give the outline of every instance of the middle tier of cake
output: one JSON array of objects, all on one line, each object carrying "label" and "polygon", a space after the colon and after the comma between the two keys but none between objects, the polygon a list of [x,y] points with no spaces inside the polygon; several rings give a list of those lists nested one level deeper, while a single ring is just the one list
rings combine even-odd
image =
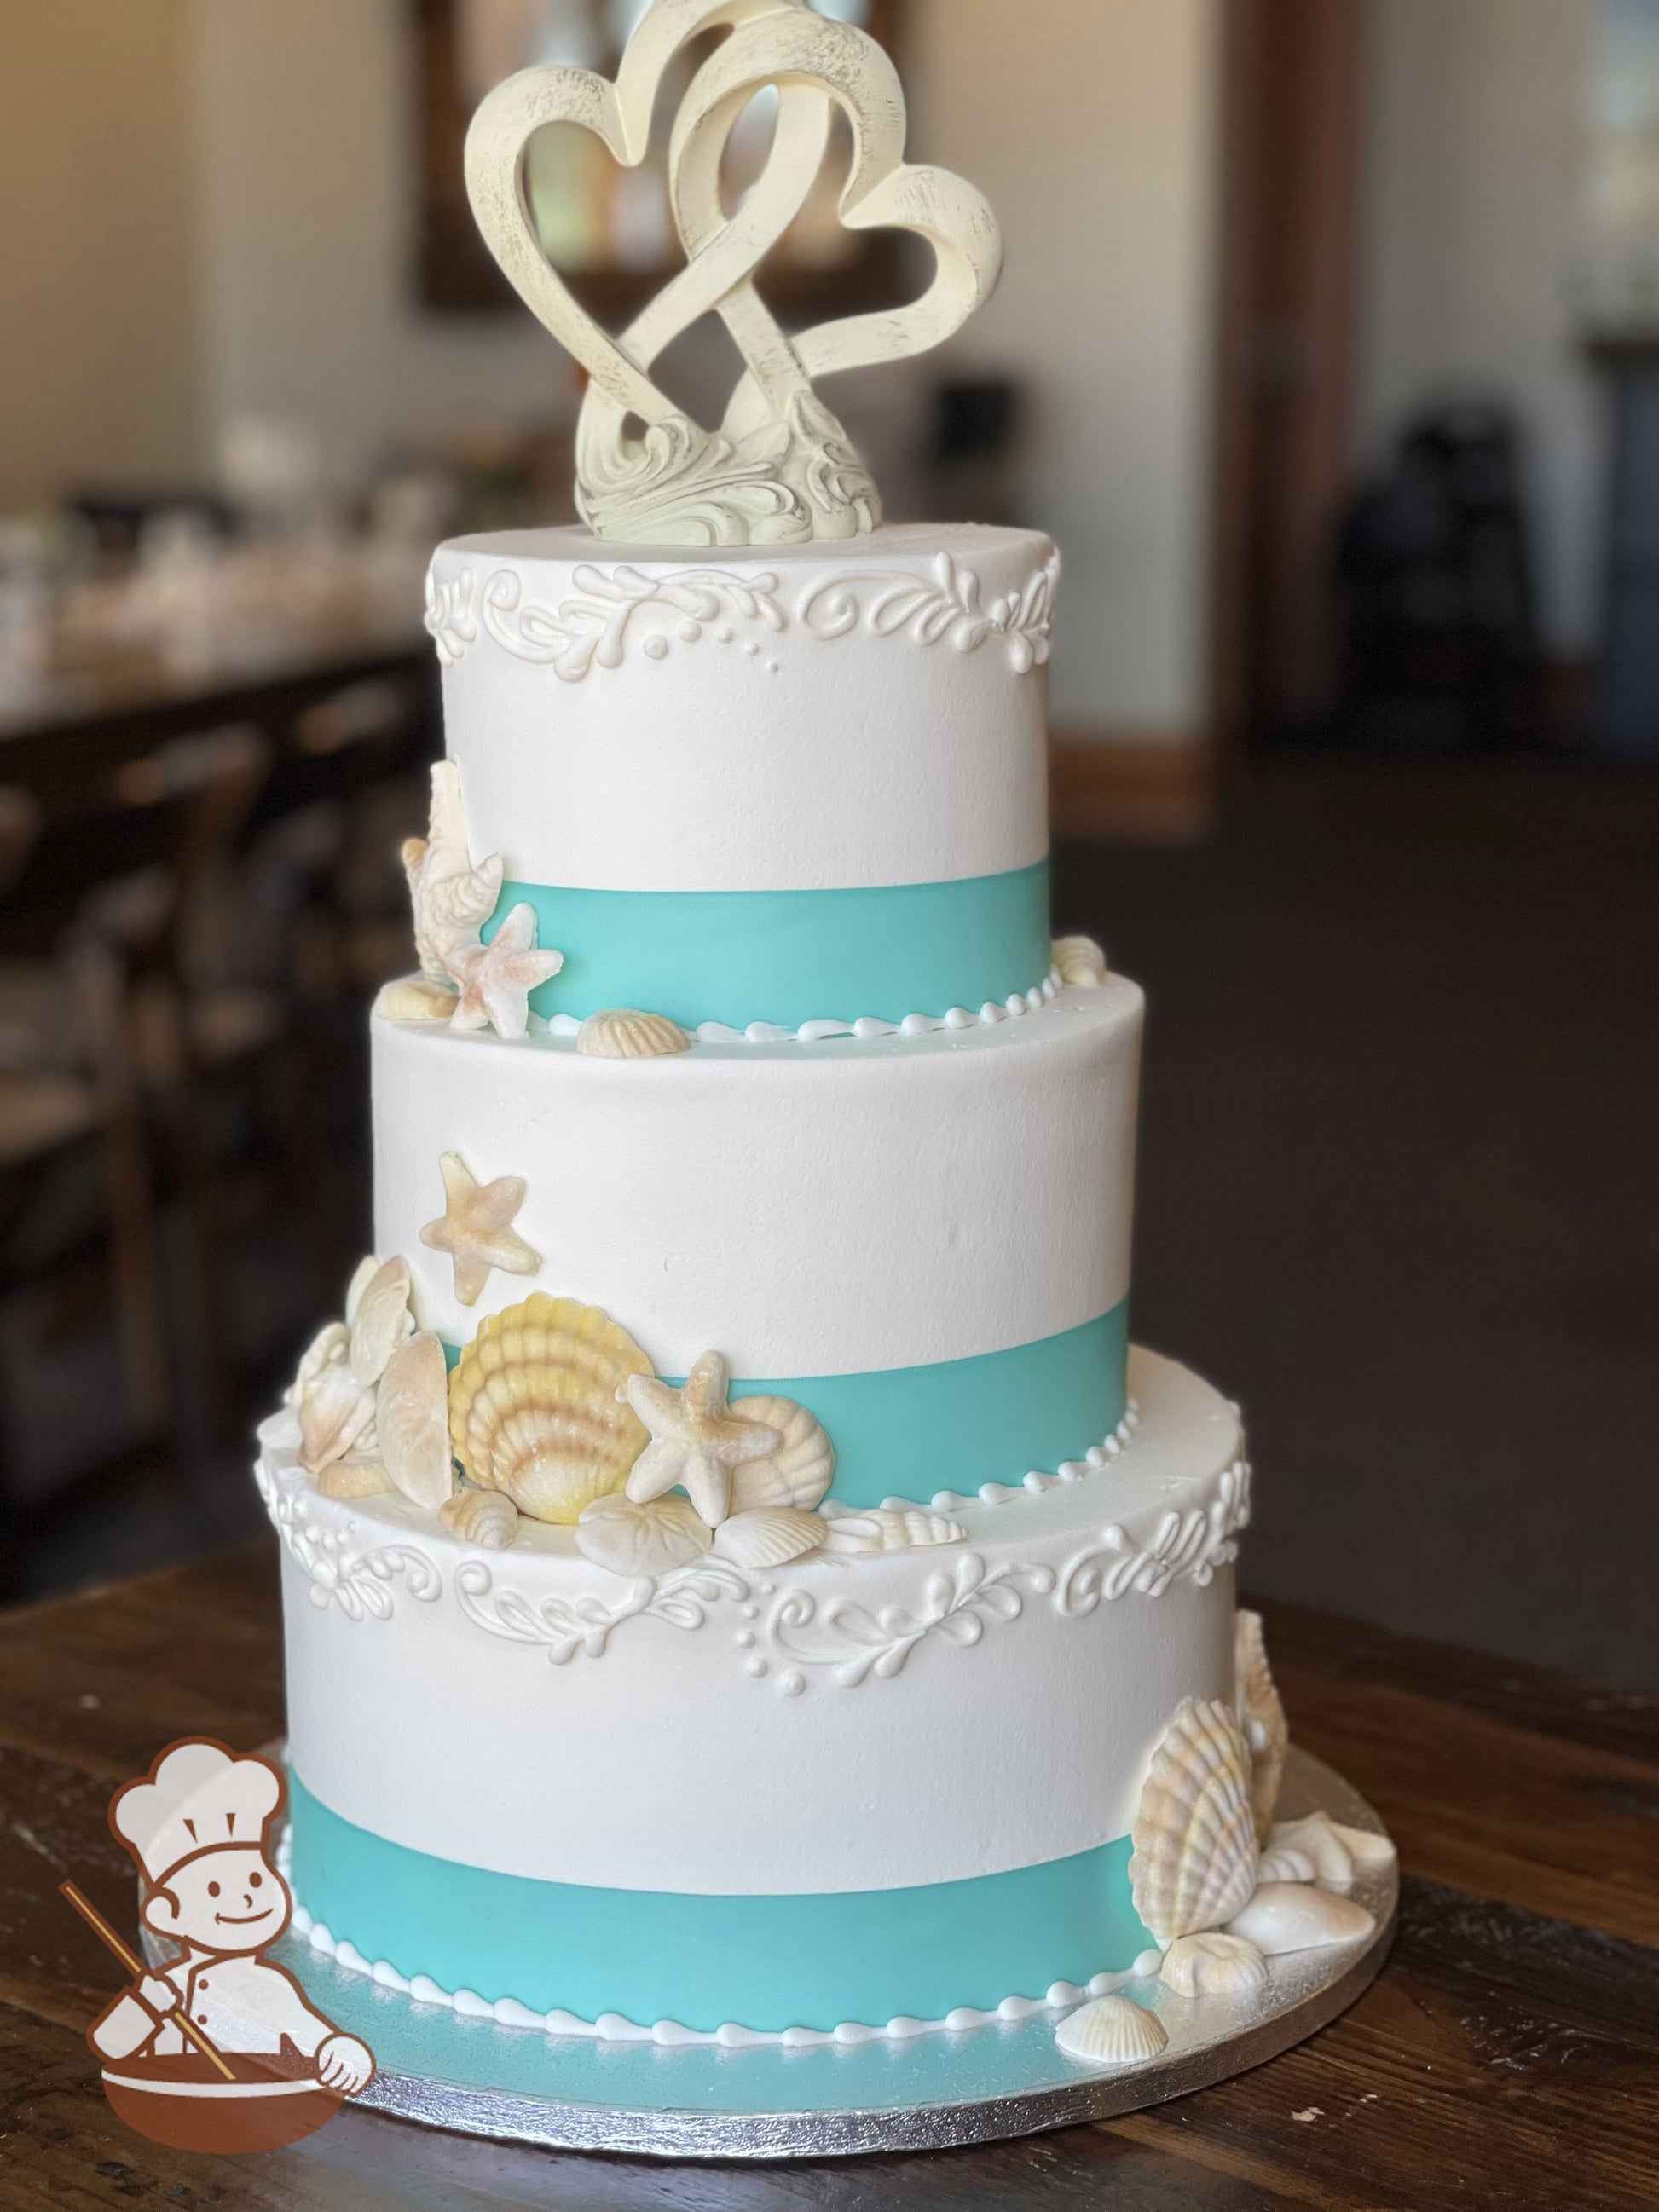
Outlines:
[{"label": "middle tier of cake", "polygon": [[[805,1406],[833,1438],[837,1462],[831,1497],[851,1508],[972,1494],[1057,1472],[1112,1436],[1127,1412],[1127,1314],[1142,995],[1115,976],[1098,988],[1070,988],[1018,1021],[930,1036],[781,1045],[702,1045],[666,1060],[610,1060],[581,1056],[571,1041],[542,1033],[516,1045],[432,1024],[374,1024],[376,1250],[410,1261],[415,1313],[456,1355],[486,1318],[542,1291],[601,1309],[627,1329],[662,1376],[680,1381],[712,1350],[729,1363],[732,1398],[773,1394]],[[524,1249],[517,1272],[489,1272],[480,1291],[421,1232],[446,1214],[446,1159],[469,1186],[522,1180],[511,1230]]]}]

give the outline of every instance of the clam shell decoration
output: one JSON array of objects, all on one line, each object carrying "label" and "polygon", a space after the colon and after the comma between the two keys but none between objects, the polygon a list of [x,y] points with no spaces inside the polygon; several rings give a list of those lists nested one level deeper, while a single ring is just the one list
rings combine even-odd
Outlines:
[{"label": "clam shell decoration", "polygon": [[1161,1980],[1177,1996],[1190,1997],[1217,1994],[1242,1995],[1265,1988],[1270,1977],[1264,1955],[1255,1944],[1233,1935],[1206,1931],[1178,1939],[1164,1956]]},{"label": "clam shell decoration", "polygon": [[1055,2031],[1056,2046],[1066,2056],[1103,2069],[1121,2068],[1146,2063],[1166,2049],[1169,2034],[1155,2014],[1123,1996],[1109,1996],[1090,2002],[1067,2016]]},{"label": "clam shell decoration", "polygon": [[450,1498],[455,1486],[448,1423],[448,1374],[441,1340],[430,1331],[410,1336],[392,1355],[379,1385],[375,1427],[378,1449],[391,1485],[417,1505],[437,1510]]},{"label": "clam shell decoration", "polygon": [[450,1020],[457,1007],[459,996],[452,988],[440,986],[421,977],[397,980],[384,985],[374,1003],[374,1018],[395,1024]]},{"label": "clam shell decoration", "polygon": [[1252,1796],[1258,1839],[1264,1843],[1270,1831],[1282,1779],[1288,1742],[1287,1720],[1268,1666],[1261,1616],[1242,1608],[1236,1615],[1235,1665],[1237,1716],[1250,1750],[1252,1764]]},{"label": "clam shell decoration", "polygon": [[620,1491],[649,1437],[641,1421],[618,1393],[629,1376],[652,1375],[650,1362],[626,1332],[599,1310],[541,1294],[486,1320],[464,1353],[449,1385],[450,1433],[456,1454],[470,1479],[481,1489],[500,1491],[531,1518],[574,1527],[593,1500]]},{"label": "clam shell decoration", "polygon": [[843,1558],[866,1557],[912,1549],[946,1547],[964,1541],[967,1531],[962,1525],[942,1516],[917,1510],[884,1510],[840,1517],[830,1522],[823,1547],[828,1555]]},{"label": "clam shell decoration", "polygon": [[672,1493],[642,1504],[615,1494],[599,1498],[585,1510],[574,1532],[578,1550],[593,1564],[627,1578],[656,1577],[693,1564],[708,1551],[714,1534],[684,1497]]},{"label": "clam shell decoration", "polygon": [[1302,1884],[1267,1883],[1259,1887],[1243,1908],[1230,1921],[1227,1932],[1253,1943],[1268,1957],[1359,1941],[1373,1933],[1376,1923],[1370,1911],[1352,1899]]},{"label": "clam shell decoration", "polygon": [[815,1513],[788,1506],[763,1507],[730,1517],[722,1524],[713,1540],[715,1551],[738,1566],[756,1572],[782,1566],[823,1547],[831,1526]]},{"label": "clam shell decoration", "polygon": [[378,1456],[354,1455],[328,1464],[316,1478],[319,1494],[337,1501],[355,1501],[384,1494],[394,1487],[385,1466]]},{"label": "clam shell decoration", "polygon": [[1259,1853],[1250,1791],[1250,1759],[1243,1734],[1227,1707],[1215,1701],[1190,1701],[1184,1705],[1153,1754],[1133,1829],[1133,1851],[1128,1868],[1135,1907],[1146,1926],[1162,1944],[1229,1923],[1249,1901],[1256,1884]]},{"label": "clam shell decoration", "polygon": [[732,1416],[777,1430],[784,1439],[777,1449],[764,1458],[745,1462],[732,1471],[731,1510],[734,1516],[767,1507],[792,1507],[811,1513],[828,1493],[837,1465],[833,1444],[817,1419],[805,1408],[783,1396],[759,1395],[734,1401],[728,1409]]},{"label": "clam shell decoration", "polygon": [[1103,985],[1109,970],[1106,954],[1096,941],[1085,936],[1073,936],[1053,941],[1052,962],[1065,985],[1096,988]]},{"label": "clam shell decoration", "polygon": [[514,1543],[520,1516],[512,1500],[502,1493],[469,1487],[457,1491],[442,1507],[440,1516],[442,1525],[461,1540],[483,1550],[505,1552]]},{"label": "clam shell decoration", "polygon": [[592,1015],[583,1023],[577,1036],[577,1051],[580,1055],[612,1060],[642,1060],[680,1054],[691,1049],[692,1039],[682,1028],[664,1016],[631,1010],[611,1010]]}]

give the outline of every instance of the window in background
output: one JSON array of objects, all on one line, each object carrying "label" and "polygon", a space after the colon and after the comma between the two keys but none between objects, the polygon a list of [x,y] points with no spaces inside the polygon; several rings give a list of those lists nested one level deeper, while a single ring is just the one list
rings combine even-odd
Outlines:
[{"label": "window in background", "polygon": [[[650,0],[415,0],[424,64],[425,223],[421,274],[425,304],[444,310],[507,306],[512,297],[476,235],[465,198],[461,157],[468,119],[493,85],[522,67],[552,63],[614,74],[621,52]],[[679,265],[660,143],[639,170],[622,171],[591,133],[564,125],[539,132],[529,152],[530,202],[544,246],[590,310],[614,324],[631,317]],[[903,295],[898,243],[890,233],[861,239],[842,229],[836,210],[851,157],[851,134],[838,113],[830,149],[813,196],[767,263],[767,292],[781,312],[808,319],[894,303]],[[727,206],[735,206],[765,164],[775,125],[777,94],[769,88],[752,101],[732,132],[721,183]],[[894,52],[903,0],[816,0],[823,14],[869,30]],[[696,68],[724,34],[715,33],[686,52],[663,87],[659,116],[672,114]]]},{"label": "window in background", "polygon": [[1659,330],[1659,0],[1601,0],[1592,62],[1583,309],[1587,323],[1601,332]]}]

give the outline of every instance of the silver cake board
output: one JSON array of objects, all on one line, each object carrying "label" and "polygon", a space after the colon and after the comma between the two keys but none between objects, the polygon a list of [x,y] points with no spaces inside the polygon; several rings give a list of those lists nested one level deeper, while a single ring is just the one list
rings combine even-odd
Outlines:
[{"label": "silver cake board", "polygon": [[[501,2142],[652,2158],[768,2160],[939,2149],[1012,2137],[1123,2114],[1206,2087],[1276,2057],[1330,2022],[1361,1994],[1382,1969],[1396,1922],[1397,1869],[1362,1877],[1353,1894],[1376,1915],[1377,1931],[1364,1944],[1273,1959],[1267,1989],[1249,1996],[1180,1999],[1155,1980],[1126,1984],[1124,1993],[1158,2012],[1170,2039],[1157,2060],[1114,2073],[1096,2072],[1060,2053],[1054,2035],[1062,2011],[1043,2011],[1022,2021],[843,2046],[672,2047],[548,2035],[415,2002],[288,1937],[270,1954],[300,1977],[319,2008],[375,2051],[378,2075],[356,2106],[436,2129]],[[1332,1769],[1291,1748],[1278,1813],[1285,1820],[1322,1809],[1342,1823],[1382,1832],[1378,1817]]]}]

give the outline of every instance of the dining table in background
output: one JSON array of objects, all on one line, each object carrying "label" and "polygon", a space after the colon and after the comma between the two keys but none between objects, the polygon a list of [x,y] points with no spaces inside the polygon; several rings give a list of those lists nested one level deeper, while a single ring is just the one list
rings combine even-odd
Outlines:
[{"label": "dining table in background", "polygon": [[130,1862],[106,1826],[107,1796],[174,1736],[204,1734],[249,1750],[282,1734],[283,1703],[276,1546],[268,1543],[0,1616],[0,2212],[138,2204],[198,2212],[369,2212],[551,2206],[598,2212],[779,2212],[1121,2206],[1140,2212],[1445,2212],[1452,2204],[1583,2212],[1650,2212],[1659,2201],[1659,1696],[1620,1692],[1297,1608],[1265,1606],[1275,1666],[1300,1745],[1339,1768],[1382,1814],[1401,1850],[1400,1929],[1383,1974],[1345,2017],[1292,2051],[1221,2086],[1121,2118],[963,2152],[770,2166],[664,2166],[483,2142],[350,2111],[295,2149],[232,2159],[167,2151],[126,2131],[106,2106],[83,2032],[119,1979],[105,1949],[57,1893],[72,1878],[119,1929],[137,1923]]}]

